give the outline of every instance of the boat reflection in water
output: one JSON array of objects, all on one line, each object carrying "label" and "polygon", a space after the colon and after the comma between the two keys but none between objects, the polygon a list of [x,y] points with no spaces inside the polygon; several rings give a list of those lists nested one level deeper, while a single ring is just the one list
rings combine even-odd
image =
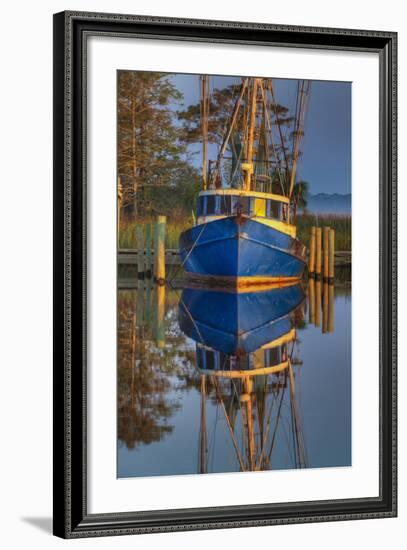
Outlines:
[{"label": "boat reflection in water", "polygon": [[279,430],[288,431],[286,452],[290,454],[292,467],[297,468],[307,467],[307,458],[296,397],[294,363],[301,363],[293,358],[296,341],[296,326],[302,322],[304,315],[304,291],[300,283],[247,292],[242,292],[204,288],[184,288],[179,305],[179,326],[185,334],[196,342],[196,365],[200,374],[201,414],[199,445],[199,473],[209,472],[210,443],[207,432],[206,411],[207,401],[210,396],[219,404],[226,423],[228,436],[233,445],[240,471],[252,471],[267,470],[273,467],[272,458]]}]

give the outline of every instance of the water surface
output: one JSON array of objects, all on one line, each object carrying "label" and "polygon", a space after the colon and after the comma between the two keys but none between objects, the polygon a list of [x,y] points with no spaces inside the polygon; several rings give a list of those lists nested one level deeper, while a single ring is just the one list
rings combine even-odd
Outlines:
[{"label": "water surface", "polygon": [[118,291],[118,477],[169,475],[278,469],[351,466],[351,285],[340,283],[332,286],[311,281],[310,285],[239,294],[186,288],[153,287],[143,281],[138,289]]}]

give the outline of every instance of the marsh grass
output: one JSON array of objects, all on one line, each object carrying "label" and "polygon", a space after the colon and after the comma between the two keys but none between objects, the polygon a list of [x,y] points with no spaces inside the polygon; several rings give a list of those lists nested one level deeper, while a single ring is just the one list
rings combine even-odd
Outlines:
[{"label": "marsh grass", "polygon": [[[156,222],[146,219],[139,219],[137,222],[128,220],[123,220],[120,225],[119,240],[119,249],[127,249],[138,248],[136,234],[136,227],[140,225],[144,228],[144,240],[145,238],[146,224],[151,223],[151,229],[152,239],[154,242],[154,223]],[[167,217],[165,247],[168,249],[177,249],[180,234],[185,230],[192,226],[192,219],[185,218],[181,219],[169,220]]]},{"label": "marsh grass", "polygon": [[[343,215],[327,214],[322,216],[306,215],[297,216],[297,236],[308,248],[310,241],[311,230],[312,226],[328,226],[335,230],[335,249],[338,251],[351,251],[351,217]],[[128,220],[123,220],[120,225],[119,244],[119,249],[128,249],[137,248],[136,230],[136,226],[141,225],[144,229],[144,234],[147,223],[151,223],[152,229],[152,237],[154,240],[154,220],[144,219],[139,219],[137,222]],[[169,249],[177,249],[180,234],[193,225],[192,218],[187,218],[175,217],[175,220],[168,217],[166,227],[166,241],[165,246]]]},{"label": "marsh grass", "polygon": [[318,226],[322,227],[327,226],[335,230],[335,250],[340,251],[351,251],[351,216],[335,214],[326,214],[317,216],[305,214],[297,217],[297,235],[300,241],[302,241],[308,248],[310,241],[312,226]]}]

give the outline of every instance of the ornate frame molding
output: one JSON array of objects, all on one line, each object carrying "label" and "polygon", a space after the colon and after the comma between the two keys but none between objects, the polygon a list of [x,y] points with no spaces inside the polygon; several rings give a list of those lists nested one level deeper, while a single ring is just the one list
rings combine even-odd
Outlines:
[{"label": "ornate frame molding", "polygon": [[[223,528],[391,517],[397,515],[397,33],[389,32],[235,22],[79,12],[71,11],[54,15],[54,534],[65,538]],[[86,249],[86,41],[88,36],[98,34],[193,41],[217,42],[377,52],[380,59],[380,375],[380,405],[381,409],[380,440],[380,496],[375,498],[238,506],[146,512],[91,515],[87,513],[86,424],[86,300],[87,294]]]}]

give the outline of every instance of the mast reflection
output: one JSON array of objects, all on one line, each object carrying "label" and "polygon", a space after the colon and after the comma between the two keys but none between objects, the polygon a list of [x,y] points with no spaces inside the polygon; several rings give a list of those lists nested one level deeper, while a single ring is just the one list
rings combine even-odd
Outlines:
[{"label": "mast reflection", "polygon": [[208,458],[211,452],[208,437],[206,406],[209,397],[220,406],[234,450],[240,471],[258,471],[271,469],[274,465],[272,459],[279,431],[289,427],[290,433],[287,438],[291,467],[302,468],[307,466],[307,459],[296,395],[294,365],[302,362],[293,358],[297,337],[297,328],[304,320],[305,292],[300,284],[264,288],[256,291],[234,291],[204,288],[185,288],[182,293],[179,306],[179,326],[185,334],[196,342],[196,366],[200,375],[201,413],[199,441],[199,458],[198,471],[206,474],[209,470]]}]

